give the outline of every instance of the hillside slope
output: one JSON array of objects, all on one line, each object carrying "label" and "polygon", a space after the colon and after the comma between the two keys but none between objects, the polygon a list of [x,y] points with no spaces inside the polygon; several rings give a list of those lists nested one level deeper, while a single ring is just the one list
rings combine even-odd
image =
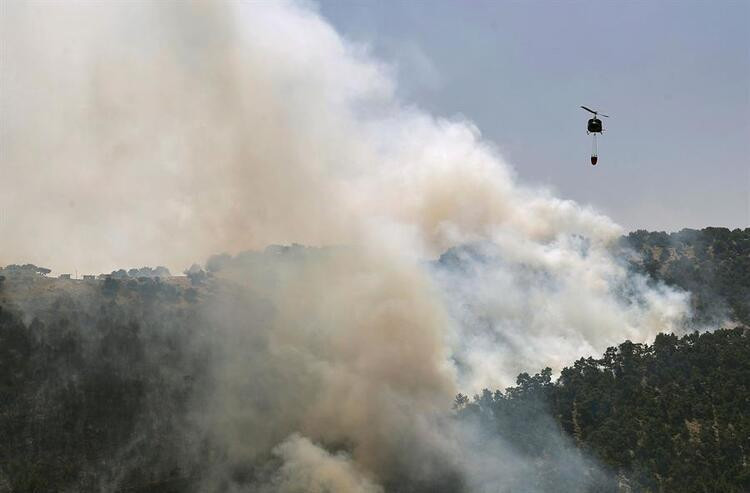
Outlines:
[{"label": "hillside slope", "polygon": [[[261,455],[255,463],[232,463],[222,443],[205,428],[204,413],[209,411],[225,367],[213,364],[228,346],[217,342],[235,333],[220,326],[238,318],[256,317],[260,326],[271,320],[275,309],[258,292],[214,275],[230,258],[218,255],[186,278],[130,277],[83,281],[47,278],[36,266],[0,272],[0,285],[0,491],[201,491],[219,468],[227,472],[233,484],[253,485],[275,458]],[[498,435],[516,456],[531,459],[534,489],[520,491],[579,491],[575,485],[587,484],[587,491],[750,492],[750,333],[745,327],[684,335],[659,334],[652,345],[624,342],[598,358],[582,358],[563,370],[555,382],[550,369],[518,376],[516,387],[455,399],[456,418],[479,426],[478,447],[490,446]],[[623,239],[622,245],[642,253],[642,260],[631,259],[632,265],[659,280],[693,291],[697,317],[704,322],[748,319],[750,231],[711,229],[671,234],[636,232]],[[258,285],[283,286],[285,275],[307,255],[326,255],[297,247],[275,247],[263,253],[251,252],[235,257],[233,266],[252,263]],[[571,477],[571,470],[556,460],[577,447],[580,460],[596,459],[605,468],[590,466],[590,478]],[[385,485],[388,491],[437,491],[436,486],[405,478]],[[268,348],[264,331],[243,333],[240,346]],[[310,395],[283,396],[277,392],[274,410],[303,404]],[[444,491],[463,491],[461,477],[442,484]],[[255,384],[279,388],[278,382],[248,379],[250,395]],[[347,451],[347,443],[326,444],[334,451]]]},{"label": "hillside slope", "polygon": [[635,491],[660,492],[750,492],[750,330],[745,328],[690,334],[680,338],[669,334],[660,334],[652,345],[625,343],[609,349],[601,358],[583,358],[563,370],[559,379],[552,383],[549,368],[533,376],[520,374],[515,387],[475,396],[472,402],[460,394],[456,404],[464,418],[481,416],[484,429],[491,433],[499,432],[539,459],[554,451],[552,443],[536,438],[547,436],[538,429],[543,416],[554,415],[556,424],[568,434],[582,450],[591,454],[608,466],[613,474]]},{"label": "hillside slope", "polygon": [[633,261],[634,266],[656,279],[691,292],[697,320],[704,323],[720,322],[728,318],[744,324],[750,324],[750,228],[730,230],[725,228],[709,228],[699,230],[685,229],[675,233],[636,231],[623,238],[622,245],[633,248],[640,256]]}]

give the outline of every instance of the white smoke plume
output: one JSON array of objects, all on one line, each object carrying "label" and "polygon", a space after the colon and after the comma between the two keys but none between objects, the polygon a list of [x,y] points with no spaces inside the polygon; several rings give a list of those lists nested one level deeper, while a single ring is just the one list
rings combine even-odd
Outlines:
[{"label": "white smoke plume", "polygon": [[[508,385],[518,371],[560,366],[628,338],[642,342],[661,330],[676,330],[687,311],[686,295],[650,286],[615,261],[608,248],[622,230],[604,215],[539,189],[519,184],[512,169],[469,121],[434,117],[395,98],[393,69],[339,36],[311,5],[285,2],[199,3],[2,3],[0,95],[1,129],[0,264],[33,262],[60,271],[99,272],[127,266],[167,264],[174,271],[217,252],[259,249],[269,244],[346,245],[270,267],[266,257],[221,275],[269,304],[218,302],[206,316],[207,331],[221,347],[212,368],[217,385],[210,401],[199,406],[202,426],[227,447],[228,462],[235,465],[274,458],[282,464],[253,487],[279,491],[380,491],[401,476],[420,481],[443,481],[446,469],[478,475],[483,463],[456,447],[469,435],[446,424],[455,392]],[[473,488],[480,492],[513,482],[505,475]],[[463,244],[449,258],[429,267],[426,261]]]},{"label": "white smoke plume", "polygon": [[568,231],[604,238],[620,231],[610,220],[570,203],[518,187],[509,168],[469,122],[437,119],[395,100],[389,68],[368,58],[364,49],[348,45],[313,11],[287,3],[215,4],[152,4],[129,2],[125,5],[81,3],[3,3],[2,154],[4,173],[2,201],[4,244],[0,264],[21,259],[61,271],[107,271],[127,265],[168,263],[174,271],[210,254],[291,242],[313,245],[379,241],[435,254],[462,240],[492,236],[500,227],[543,240]]},{"label": "white smoke plume", "polygon": [[339,493],[382,493],[384,489],[359,474],[348,458],[343,454],[332,455],[326,451],[316,446],[307,439],[295,434],[274,449],[274,453],[284,460],[284,465],[276,473],[268,487],[272,491],[283,493],[322,492]]}]

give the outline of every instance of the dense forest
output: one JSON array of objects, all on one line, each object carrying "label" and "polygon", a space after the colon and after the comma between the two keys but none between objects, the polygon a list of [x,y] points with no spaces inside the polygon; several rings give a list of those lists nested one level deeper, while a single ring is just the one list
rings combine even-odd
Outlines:
[{"label": "dense forest", "polygon": [[[55,285],[53,278],[32,281],[0,282],[0,492],[107,491],[111,484],[132,485],[135,491],[184,491],[183,479],[191,474],[194,464],[185,464],[179,451],[191,438],[187,418],[188,400],[199,393],[201,362],[181,344],[182,337],[197,339],[191,321],[195,290],[147,279],[125,282],[112,279],[103,282],[87,283],[70,290]],[[36,299],[33,309],[25,305],[27,295]]]},{"label": "dense forest", "polygon": [[[48,269],[30,265],[0,269],[0,492],[95,491],[170,492],[201,491],[202,482],[226,456],[202,427],[198,416],[210,402],[215,381],[210,362],[221,349],[201,306],[235,297],[244,310],[261,313],[270,311],[265,302],[236,297],[238,286],[212,277],[229,259],[219,255],[208,262],[205,271],[194,265],[184,278],[163,279],[142,269],[100,280],[78,281],[47,278]],[[516,386],[469,397],[459,394],[453,404],[456,419],[479,430],[476,448],[490,447],[496,437],[534,466],[535,487],[515,491],[575,491],[582,482],[558,461],[548,460],[574,450],[580,459],[591,463],[591,475],[583,481],[591,492],[750,492],[750,332],[747,328],[750,286],[750,231],[709,228],[701,231],[685,230],[671,235],[639,231],[624,237],[620,245],[639,252],[641,257],[624,255],[634,268],[650,275],[654,283],[660,281],[692,291],[696,319],[705,325],[733,320],[736,327],[683,334],[659,334],[651,345],[625,342],[596,358],[584,358],[563,369],[556,379],[549,368],[532,375],[520,373]],[[266,265],[270,256],[296,261],[301,246],[238,257],[234,261]],[[233,464],[230,475],[237,484],[250,484],[262,471]],[[405,481],[401,484],[385,484],[387,491],[436,491],[435,486]],[[233,302],[221,301],[221,313],[237,309]],[[460,479],[448,487],[447,491],[462,491]],[[258,282],[273,283],[274,276],[263,274]],[[266,343],[260,335],[252,344]]]},{"label": "dense forest", "polygon": [[[532,376],[520,374],[515,387],[474,396],[457,395],[455,406],[464,419],[480,420],[484,428],[507,438],[538,459],[555,452],[559,445],[549,441],[546,428],[560,427],[585,452],[605,463],[620,490],[692,492],[750,492],[750,330],[743,326],[750,323],[750,229],[706,228],[702,230],[684,229],[676,233],[636,231],[620,239],[618,254],[636,270],[648,275],[652,282],[661,282],[691,292],[693,322],[702,327],[735,324],[737,328],[692,333],[681,337],[671,334],[659,334],[651,346],[628,341],[610,349],[600,358],[581,359],[563,370],[554,382],[549,367]],[[540,461],[539,479],[559,483],[565,479],[555,472],[544,470],[544,460]],[[598,480],[593,489],[607,489],[612,484]]]},{"label": "dense forest", "polygon": [[[545,459],[567,447],[566,439],[549,440],[559,429],[585,454],[608,466],[608,475],[590,478],[591,491],[741,492],[750,490],[750,469],[747,464],[750,447],[750,330],[738,328],[678,336],[660,333],[652,345],[624,343],[598,358],[582,359],[565,369],[555,382],[548,368],[535,375],[519,374],[516,386],[467,398],[459,394],[455,403],[458,419],[476,422],[487,436],[500,436],[519,453],[535,459],[540,492],[556,485],[566,491],[566,471],[550,469]],[[207,473],[205,463],[186,461],[182,449],[193,446],[189,420],[190,402],[206,390],[200,364],[207,352],[188,353],[166,332],[161,341],[146,336],[138,325],[131,324],[120,306],[105,301],[114,295],[102,287],[103,304],[95,318],[69,311],[51,326],[35,320],[27,326],[13,310],[0,309],[0,454],[4,476],[0,491],[52,491],[71,485],[94,492],[110,481],[133,486],[123,491],[185,491],[193,479]],[[163,307],[165,299],[193,299],[184,291],[152,286],[144,299],[155,297]],[[185,331],[197,330],[190,309],[182,307],[169,314]],[[112,464],[124,461],[138,466],[126,469],[127,478],[115,478]],[[99,331],[96,340],[87,340],[77,329],[77,324]],[[150,314],[146,322],[164,324],[170,318]],[[210,444],[203,443],[202,454],[210,455]],[[117,288],[122,291],[135,289],[133,285]]]},{"label": "dense forest", "polygon": [[[625,343],[609,349],[602,357],[581,359],[563,370],[558,380],[553,383],[549,367],[533,376],[524,373],[518,376],[517,386],[493,392],[487,390],[471,399],[463,395],[457,396],[455,405],[464,419],[478,419],[487,433],[499,433],[525,452],[540,459],[539,477],[560,482],[559,474],[545,470],[543,457],[556,451],[557,444],[548,440],[547,427],[560,426],[584,452],[592,454],[608,467],[622,489],[635,491],[706,492],[750,492],[750,468],[747,461],[750,448],[750,329],[738,328],[678,336],[660,333],[652,345]],[[554,422],[544,419],[554,415]]]},{"label": "dense forest", "polygon": [[750,228],[732,230],[711,227],[700,230],[684,229],[675,233],[636,231],[623,238],[621,245],[635,250],[638,255],[630,261],[634,267],[648,273],[652,278],[683,289],[692,293],[693,306],[697,321],[706,324],[714,324],[728,318],[750,325]]}]

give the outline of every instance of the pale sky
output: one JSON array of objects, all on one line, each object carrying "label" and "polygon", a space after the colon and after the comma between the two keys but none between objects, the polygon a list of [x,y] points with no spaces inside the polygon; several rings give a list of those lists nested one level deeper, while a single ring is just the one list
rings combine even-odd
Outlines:
[{"label": "pale sky", "polygon": [[[552,187],[560,196],[595,206],[628,229],[675,230],[708,226],[749,227],[750,218],[750,1],[530,1],[426,1],[322,0],[319,10],[346,38],[368,46],[368,50],[397,69],[402,99],[443,117],[464,116],[474,121],[486,139],[494,142],[524,182]],[[589,165],[591,142],[584,129],[589,115],[578,107],[583,104],[611,115],[605,122],[607,131],[599,142],[599,166]]]}]

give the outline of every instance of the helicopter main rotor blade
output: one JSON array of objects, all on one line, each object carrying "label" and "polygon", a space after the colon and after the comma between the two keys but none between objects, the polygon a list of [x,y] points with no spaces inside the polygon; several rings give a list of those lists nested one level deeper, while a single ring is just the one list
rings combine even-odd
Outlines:
[{"label": "helicopter main rotor blade", "polygon": [[605,115],[605,114],[598,113],[598,115],[605,117],[609,117],[609,115]]},{"label": "helicopter main rotor blade", "polygon": [[597,113],[597,112],[591,109],[584,106],[579,106],[583,109],[592,113],[596,115]]}]

